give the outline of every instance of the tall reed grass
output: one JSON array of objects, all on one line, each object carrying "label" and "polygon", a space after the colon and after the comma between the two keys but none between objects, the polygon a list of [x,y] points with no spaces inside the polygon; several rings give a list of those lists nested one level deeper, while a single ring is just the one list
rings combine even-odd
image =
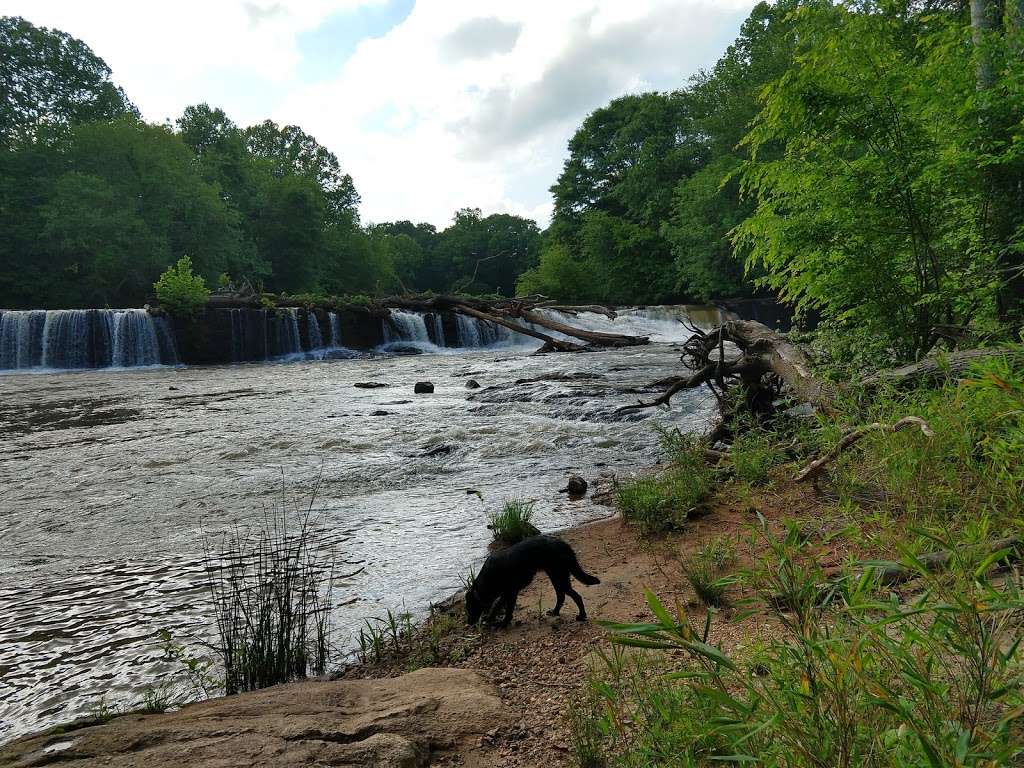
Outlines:
[{"label": "tall reed grass", "polygon": [[216,649],[223,667],[225,693],[229,695],[325,673],[332,655],[330,613],[334,580],[335,551],[326,534],[324,513],[315,509],[319,480],[305,503],[290,497],[282,482],[281,500],[265,509],[261,526],[253,532],[235,529],[224,534],[214,547],[207,538],[205,561],[209,594],[214,608],[218,635]]}]

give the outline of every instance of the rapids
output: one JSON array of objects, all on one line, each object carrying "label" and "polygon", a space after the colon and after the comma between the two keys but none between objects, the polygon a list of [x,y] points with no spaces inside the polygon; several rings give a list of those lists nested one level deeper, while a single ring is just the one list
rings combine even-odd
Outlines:
[{"label": "rapids", "polygon": [[[651,393],[644,385],[678,371],[678,344],[689,334],[678,321],[681,309],[626,313],[614,322],[595,315],[576,319],[596,328],[651,333],[657,344],[591,353],[531,356],[532,346],[518,346],[503,333],[485,339],[480,328],[458,328],[489,347],[410,357],[370,357],[199,367],[0,375],[0,741],[110,707],[138,705],[143,688],[179,670],[163,657],[157,633],[163,628],[201,654],[197,641],[211,638],[202,569],[204,538],[233,526],[252,527],[283,489],[299,496],[321,476],[319,499],[342,558],[364,571],[336,587],[338,641],[349,647],[361,619],[403,607],[417,614],[460,587],[460,577],[487,552],[486,514],[516,495],[536,500],[538,526],[547,532],[604,516],[611,510],[557,493],[571,472],[593,479],[603,472],[626,474],[657,459],[656,423],[701,430],[714,412],[714,399],[704,390],[679,394],[670,410],[617,417],[614,409]],[[396,317],[388,337],[435,349],[425,318]],[[283,348],[297,341],[291,318],[283,317],[275,331]],[[324,346],[339,337],[334,317],[315,330]],[[436,383],[434,395],[413,395],[413,383],[424,379]],[[358,389],[355,382],[386,381],[386,389]],[[445,455],[425,455],[444,443],[453,449]],[[484,387],[470,392],[463,384],[475,377]],[[707,323],[717,318],[690,312],[691,319]]]}]

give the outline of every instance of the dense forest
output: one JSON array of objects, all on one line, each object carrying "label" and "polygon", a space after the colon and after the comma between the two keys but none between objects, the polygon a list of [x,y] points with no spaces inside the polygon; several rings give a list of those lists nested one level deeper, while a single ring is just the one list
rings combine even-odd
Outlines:
[{"label": "dense forest", "polygon": [[386,293],[405,289],[512,293],[516,277],[537,260],[541,237],[535,222],[506,214],[484,216],[475,208],[459,210],[447,230],[403,221],[362,227],[358,217],[358,190],[335,154],[297,126],[280,126],[268,120],[242,129],[221,110],[202,104],[188,107],[174,125],[145,123],[125,93],[111,82],[110,68],[83,43],[59,31],[39,28],[20,18],[0,19],[0,79],[5,84],[0,109],[0,304],[14,308],[139,305],[151,293],[155,279],[185,254],[210,286],[225,282],[293,293]]},{"label": "dense forest", "polygon": [[155,277],[185,254],[210,285],[231,280],[276,292],[374,294],[413,290],[543,294],[569,302],[650,303],[770,294],[823,316],[826,328],[858,348],[900,359],[921,356],[944,333],[1002,334],[1020,326],[1024,285],[1024,13],[1018,0],[781,0],[756,6],[718,63],[674,92],[628,94],[593,112],[571,138],[563,171],[552,188],[555,206],[551,226],[543,233],[528,219],[464,208],[447,229],[406,221],[365,225],[359,220],[357,187],[336,156],[300,128],[267,122],[242,128],[209,104],[190,106],[174,124],[146,124],[98,56],[79,40],[11,16],[0,21],[0,74],[5,85],[0,118],[0,303],[16,307],[137,304],[150,294]]}]

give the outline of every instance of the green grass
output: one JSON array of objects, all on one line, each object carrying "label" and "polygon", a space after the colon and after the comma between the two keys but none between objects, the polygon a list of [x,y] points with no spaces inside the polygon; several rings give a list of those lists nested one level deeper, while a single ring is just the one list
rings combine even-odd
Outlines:
[{"label": "green grass", "polygon": [[710,473],[706,470],[694,471],[684,468],[674,468],[654,477],[644,477],[625,483],[619,487],[617,495],[618,504],[625,520],[638,526],[643,534],[657,534],[680,529],[711,490]]},{"label": "green grass", "polygon": [[539,535],[540,531],[532,524],[535,502],[518,499],[506,500],[501,509],[490,514],[488,527],[492,532],[495,540],[505,546],[511,546],[531,536]]},{"label": "green grass", "polygon": [[[590,688],[601,700],[578,708],[572,731],[588,754],[601,755],[606,764],[623,766],[751,764],[773,768],[810,768],[814,766],[974,766],[1013,765],[1024,753],[1019,714],[1023,706],[1019,621],[1024,602],[1019,575],[1006,580],[989,578],[990,565],[976,556],[959,553],[950,570],[940,575],[919,571],[927,588],[904,604],[870,578],[850,578],[824,593],[812,553],[791,536],[768,540],[768,554],[758,569],[757,608],[772,615],[780,633],[746,651],[730,657],[712,643],[712,613],[703,621],[669,611],[653,594],[647,593],[654,619],[648,624],[609,625],[614,643],[640,648],[638,664],[611,663],[591,680]],[[774,597],[782,592],[808,596],[783,607]],[[964,553],[954,540],[934,544]],[[674,652],[662,658],[659,649]]]},{"label": "green grass", "polygon": [[681,560],[681,567],[686,578],[693,588],[698,598],[707,606],[718,607],[724,604],[727,590],[735,582],[735,578],[724,572],[735,560],[735,544],[731,539],[719,538],[709,542],[700,548],[693,554]]},{"label": "green grass", "polygon": [[778,454],[772,443],[770,433],[760,429],[744,430],[737,435],[731,447],[730,458],[737,479],[752,485],[764,485],[769,479],[769,472],[778,460]]}]

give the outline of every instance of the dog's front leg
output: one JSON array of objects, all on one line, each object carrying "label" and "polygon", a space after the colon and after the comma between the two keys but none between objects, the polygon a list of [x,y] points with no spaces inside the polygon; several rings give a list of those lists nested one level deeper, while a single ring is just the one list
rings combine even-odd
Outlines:
[{"label": "dog's front leg", "polygon": [[518,595],[517,591],[505,595],[503,598],[505,605],[505,614],[499,626],[504,627],[508,627],[511,622],[516,604]]}]

